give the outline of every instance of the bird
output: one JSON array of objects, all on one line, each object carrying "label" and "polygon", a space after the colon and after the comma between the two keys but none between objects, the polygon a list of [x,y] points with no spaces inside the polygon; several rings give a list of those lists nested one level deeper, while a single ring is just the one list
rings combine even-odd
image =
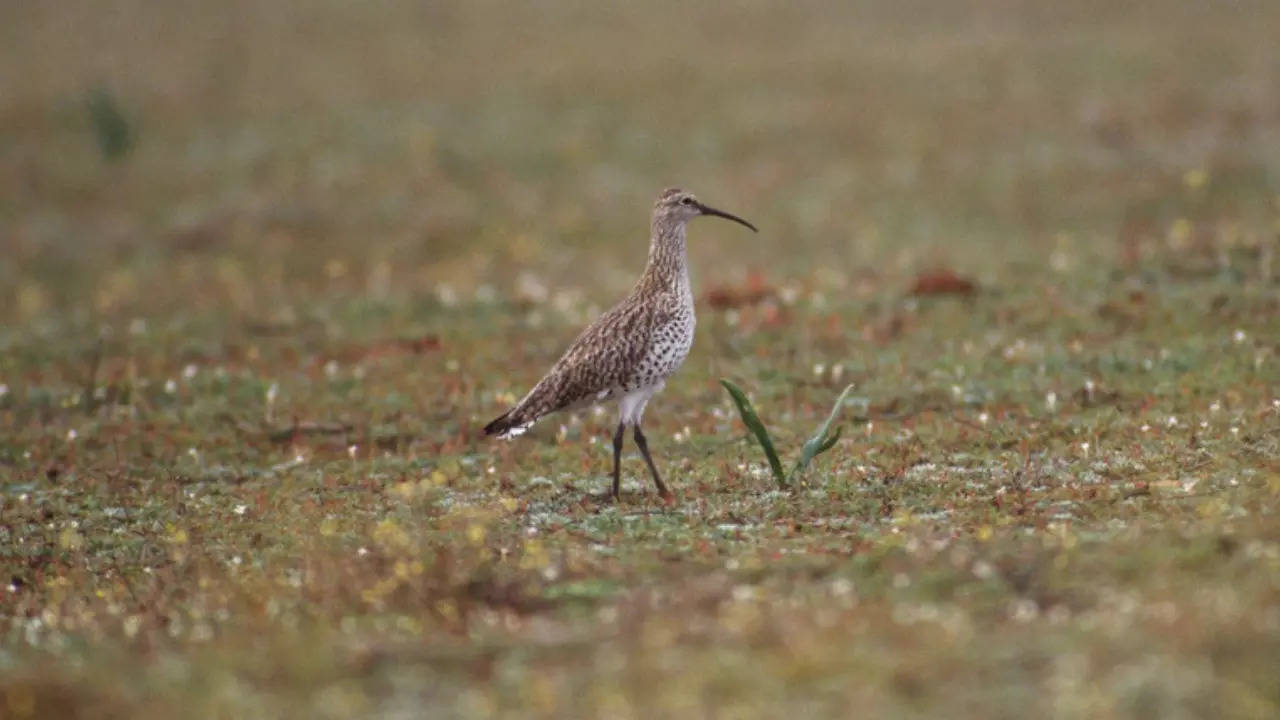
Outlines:
[{"label": "bird", "polygon": [[620,500],[620,465],[626,427],[632,427],[634,441],[646,462],[660,497],[669,503],[673,498],[653,460],[640,424],[647,404],[685,360],[694,340],[696,317],[686,249],[686,227],[691,220],[701,216],[721,217],[759,232],[753,224],[736,215],[703,204],[691,193],[675,187],[662,190],[652,210],[648,256],[645,268],[629,294],[580,333],[549,371],[519,402],[484,427],[484,434],[507,439],[524,433],[538,420],[552,413],[617,400],[618,422],[613,438],[612,500]]}]

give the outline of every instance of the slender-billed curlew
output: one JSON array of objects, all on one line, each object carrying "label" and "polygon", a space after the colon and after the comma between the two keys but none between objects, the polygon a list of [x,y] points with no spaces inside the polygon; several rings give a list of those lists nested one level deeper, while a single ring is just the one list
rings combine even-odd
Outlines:
[{"label": "slender-billed curlew", "polygon": [[699,215],[711,215],[729,219],[757,231],[748,221],[700,203],[692,194],[673,187],[662,192],[652,212],[650,247],[646,267],[629,295],[584,330],[549,371],[514,407],[484,427],[485,434],[508,437],[521,434],[540,418],[554,412],[618,399],[620,419],[613,440],[613,498],[620,497],[620,459],[626,425],[632,426],[634,440],[648,466],[660,495],[666,500],[671,497],[653,461],[640,426],[646,404],[685,360],[694,339],[695,310],[686,254],[686,224]]}]

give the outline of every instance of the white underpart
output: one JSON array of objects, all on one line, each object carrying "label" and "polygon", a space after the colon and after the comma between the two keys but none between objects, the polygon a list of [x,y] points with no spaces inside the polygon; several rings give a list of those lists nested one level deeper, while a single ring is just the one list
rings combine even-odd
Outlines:
[{"label": "white underpart", "polygon": [[523,435],[535,423],[531,421],[521,425],[513,426],[504,431],[496,436],[500,439],[511,439]]},{"label": "white underpart", "polygon": [[665,385],[665,381],[659,381],[653,384],[633,390],[622,396],[619,402],[619,420],[623,425],[639,426],[646,405],[653,395],[660,391]]}]

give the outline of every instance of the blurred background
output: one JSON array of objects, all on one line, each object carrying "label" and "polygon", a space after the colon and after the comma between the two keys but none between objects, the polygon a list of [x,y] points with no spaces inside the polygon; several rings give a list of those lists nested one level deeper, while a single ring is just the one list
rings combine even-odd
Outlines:
[{"label": "blurred background", "polygon": [[[962,0],[626,3],[364,0],[0,0],[0,698],[0,717],[820,717],[867,717],[1270,718],[1280,716],[1280,398],[1276,398],[1280,319],[1280,1]],[[700,335],[687,363],[645,417],[659,465],[681,501],[658,509],[639,458],[627,456],[621,505],[592,497],[607,486],[609,415],[563,413],[515,443],[485,442],[478,430],[524,392],[587,321],[631,287],[647,255],[649,210],[660,189],[675,184],[761,228],[700,220],[689,235]],[[845,433],[792,492],[777,490],[717,378],[744,386],[788,463],[848,383],[856,386],[838,419]]]},{"label": "blurred background", "polygon": [[951,2],[644,3],[310,2],[68,0],[56,3],[9,2],[0,11],[0,318],[9,323],[121,322],[182,312],[247,317],[294,316],[320,300],[368,296],[415,313],[431,303],[545,295],[565,285],[600,303],[626,289],[644,261],[649,205],[663,186],[679,185],[762,226],[757,238],[711,222],[697,227],[691,247],[697,283],[736,282],[755,266],[777,280],[848,291],[857,277],[889,277],[946,265],[980,280],[1062,264],[1213,261],[1226,249],[1255,248],[1275,231],[1280,130],[1280,6],[1267,0],[1212,4],[1175,0],[1135,3],[990,0]]}]

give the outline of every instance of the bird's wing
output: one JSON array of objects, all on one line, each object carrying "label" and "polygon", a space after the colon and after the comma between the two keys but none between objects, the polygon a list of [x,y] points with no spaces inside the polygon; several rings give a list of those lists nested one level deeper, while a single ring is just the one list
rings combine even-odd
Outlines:
[{"label": "bird's wing", "polygon": [[527,423],[555,411],[603,400],[623,387],[643,358],[653,329],[661,321],[661,312],[650,304],[625,301],[600,317],[581,333],[547,374],[511,412]]}]

